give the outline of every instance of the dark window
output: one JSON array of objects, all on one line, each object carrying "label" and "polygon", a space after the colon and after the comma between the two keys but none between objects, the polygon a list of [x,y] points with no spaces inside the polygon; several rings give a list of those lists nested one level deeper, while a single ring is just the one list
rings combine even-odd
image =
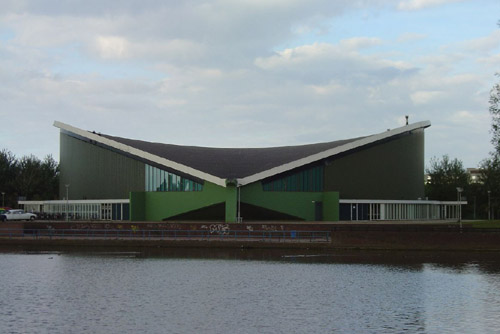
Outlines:
[{"label": "dark window", "polygon": [[263,191],[281,191],[314,192],[319,192],[323,191],[323,180],[324,170],[323,166],[316,166],[278,178],[276,178],[269,180],[263,181]]},{"label": "dark window", "polygon": [[203,191],[203,185],[194,181],[182,177],[177,175],[146,164],[145,167],[145,177],[146,191],[155,192],[180,191]]}]

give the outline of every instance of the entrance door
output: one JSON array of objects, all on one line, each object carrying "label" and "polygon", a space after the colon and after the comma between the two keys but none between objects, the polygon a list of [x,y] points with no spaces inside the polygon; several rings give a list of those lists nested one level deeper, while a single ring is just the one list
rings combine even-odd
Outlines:
[{"label": "entrance door", "polygon": [[323,203],[320,201],[316,201],[315,204],[315,221],[322,221],[323,219]]}]

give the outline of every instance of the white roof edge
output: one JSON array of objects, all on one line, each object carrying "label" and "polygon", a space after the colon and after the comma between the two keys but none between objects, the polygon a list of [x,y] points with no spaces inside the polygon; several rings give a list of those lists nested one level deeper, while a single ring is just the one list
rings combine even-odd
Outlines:
[{"label": "white roof edge", "polygon": [[163,166],[171,168],[218,185],[226,188],[226,180],[184,165],[158,156],[109,139],[88,131],[80,129],[58,121],[55,121],[53,125],[58,128],[75,134],[82,137],[86,138],[130,154],[153,162]]},{"label": "white roof edge", "polygon": [[238,180],[238,185],[244,185],[252,183],[296,168],[344,152],[382,140],[399,134],[429,127],[432,123],[429,121],[422,121],[420,122],[414,123],[363,138],[337,147],[303,158],[270,169],[262,172],[239,179]]}]

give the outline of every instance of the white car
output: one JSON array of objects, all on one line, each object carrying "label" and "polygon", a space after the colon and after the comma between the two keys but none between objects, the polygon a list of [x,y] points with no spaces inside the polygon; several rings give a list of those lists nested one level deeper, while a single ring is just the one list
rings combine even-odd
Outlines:
[{"label": "white car", "polygon": [[37,218],[36,214],[31,213],[27,213],[23,210],[11,210],[4,212],[0,217],[0,219],[3,221],[24,220],[34,220]]}]

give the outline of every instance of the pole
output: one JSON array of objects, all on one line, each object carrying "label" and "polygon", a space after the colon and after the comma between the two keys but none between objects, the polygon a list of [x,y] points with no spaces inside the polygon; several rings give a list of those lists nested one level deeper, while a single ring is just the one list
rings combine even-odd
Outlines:
[{"label": "pole", "polygon": [[462,229],[461,212],[461,193],[463,190],[463,188],[459,187],[457,187],[456,190],[457,190],[457,194],[458,210],[457,209],[458,217],[458,221],[460,225],[460,229]]},{"label": "pole", "polygon": [[240,208],[241,200],[241,188],[238,184],[237,190],[238,188],[238,215],[237,219],[238,223],[241,223],[241,206]]},{"label": "pole", "polygon": [[473,218],[475,221],[476,217],[476,196],[474,196],[474,205]]},{"label": "pole", "polygon": [[5,192],[2,192],[2,206],[4,207],[5,206],[4,201]]},{"label": "pole", "polygon": [[461,218],[462,214],[461,197],[461,192],[459,192],[459,216],[460,228],[462,228],[462,222]]},{"label": "pole", "polygon": [[65,185],[66,189],[66,221],[69,221],[69,186],[71,185],[67,184]]},{"label": "pole", "polygon": [[488,220],[491,220],[491,205],[490,196],[491,192],[489,189],[487,193],[488,193]]}]

